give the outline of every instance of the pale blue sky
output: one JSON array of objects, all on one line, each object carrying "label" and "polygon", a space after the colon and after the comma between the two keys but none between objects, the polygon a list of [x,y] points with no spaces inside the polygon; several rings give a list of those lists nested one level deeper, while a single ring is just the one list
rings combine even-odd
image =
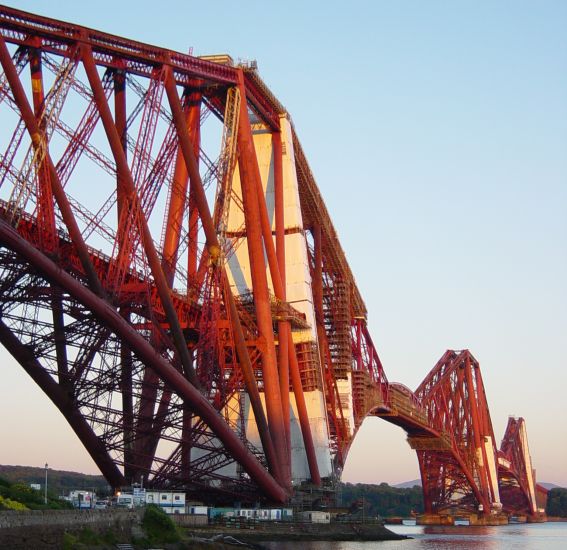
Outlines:
[{"label": "pale blue sky", "polygon": [[[111,2],[103,0],[94,3],[22,0],[6,4],[184,52],[192,47],[194,55],[227,52],[235,58],[256,59],[262,77],[290,112],[368,307],[370,328],[389,378],[415,388],[447,348],[469,348],[480,361],[498,444],[510,413],[526,418],[532,456],[540,480],[567,485],[567,362],[563,347],[567,332],[567,32],[567,1],[481,1],[265,2]],[[57,414],[12,361],[6,361],[0,395],[0,463],[51,464],[55,467],[91,471],[95,468]],[[400,429],[372,419],[364,426],[343,476],[350,481],[397,482],[418,477],[417,462]]]}]

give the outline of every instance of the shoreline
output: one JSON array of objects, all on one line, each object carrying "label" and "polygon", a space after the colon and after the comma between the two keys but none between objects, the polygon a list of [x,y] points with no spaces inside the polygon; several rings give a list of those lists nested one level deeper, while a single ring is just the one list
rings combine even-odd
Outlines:
[{"label": "shoreline", "polygon": [[199,528],[186,528],[186,535],[201,539],[214,537],[220,535],[227,537],[233,537],[246,543],[269,542],[331,541],[373,541],[402,540],[410,538],[393,532],[382,525],[348,523],[342,524],[294,524],[283,524],[263,525],[259,528],[249,529],[243,529],[214,526]]}]

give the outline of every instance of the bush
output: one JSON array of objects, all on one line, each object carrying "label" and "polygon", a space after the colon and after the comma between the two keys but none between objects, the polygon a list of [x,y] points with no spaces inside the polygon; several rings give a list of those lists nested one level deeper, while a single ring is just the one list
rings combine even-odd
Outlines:
[{"label": "bush", "polygon": [[10,486],[9,491],[9,496],[12,500],[16,500],[33,509],[44,504],[44,500],[42,494],[38,491],[33,489],[28,485],[17,483]]},{"label": "bush", "polygon": [[72,509],[72,503],[62,500],[52,495],[48,495],[48,501],[45,505],[43,493],[32,488],[24,483],[11,483],[0,477],[0,509],[20,510],[59,509]]},{"label": "bush", "polygon": [[29,509],[25,505],[19,502],[4,497],[0,495],[0,510],[9,510],[24,511]]},{"label": "bush", "polygon": [[150,543],[152,544],[159,543],[173,543],[180,541],[180,536],[177,528],[170,517],[165,512],[155,505],[148,505],[145,510],[142,522],[142,526]]},{"label": "bush", "polygon": [[71,534],[66,532],[63,537],[62,550],[73,550],[76,546],[78,542],[78,538]]}]

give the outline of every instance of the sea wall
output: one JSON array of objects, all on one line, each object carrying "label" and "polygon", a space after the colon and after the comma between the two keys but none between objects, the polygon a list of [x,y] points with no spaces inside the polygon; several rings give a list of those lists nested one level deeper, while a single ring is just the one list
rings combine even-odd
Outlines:
[{"label": "sea wall", "polygon": [[98,534],[112,533],[118,541],[129,542],[133,533],[140,533],[141,513],[136,510],[58,510],[24,511],[0,511],[0,548],[9,548],[13,550],[36,548],[61,548],[65,533],[76,535],[83,530],[88,529]]},{"label": "sea wall", "polygon": [[208,515],[190,514],[171,514],[169,517],[173,520],[175,524],[181,527],[204,526],[208,525]]}]

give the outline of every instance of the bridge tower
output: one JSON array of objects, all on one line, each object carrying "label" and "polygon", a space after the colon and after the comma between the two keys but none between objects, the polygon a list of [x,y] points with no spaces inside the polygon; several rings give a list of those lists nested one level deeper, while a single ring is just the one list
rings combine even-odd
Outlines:
[{"label": "bridge tower", "polygon": [[538,505],[538,487],[529,449],[525,419],[521,418],[509,417],[508,422],[498,455],[499,477],[504,511],[511,515],[523,515],[536,522],[544,513],[545,505],[542,507]]},{"label": "bridge tower", "polygon": [[425,408],[429,424],[441,433],[440,439],[432,445],[420,446],[417,439],[409,439],[417,452],[422,480],[426,514],[464,511],[484,515],[500,512],[501,508],[497,463],[497,450],[479,364],[468,350],[457,352],[448,350],[415,392]]}]

